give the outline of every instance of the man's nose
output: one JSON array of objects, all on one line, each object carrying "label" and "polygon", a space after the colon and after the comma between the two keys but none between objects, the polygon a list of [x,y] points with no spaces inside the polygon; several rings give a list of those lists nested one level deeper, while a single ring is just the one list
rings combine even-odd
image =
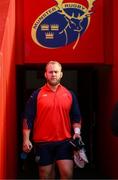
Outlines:
[{"label": "man's nose", "polygon": [[54,72],[52,72],[52,75],[55,76],[57,74]]}]

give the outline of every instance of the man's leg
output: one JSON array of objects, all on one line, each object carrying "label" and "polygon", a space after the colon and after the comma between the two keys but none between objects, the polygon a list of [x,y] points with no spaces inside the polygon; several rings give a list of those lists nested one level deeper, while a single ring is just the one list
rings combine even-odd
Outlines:
[{"label": "man's leg", "polygon": [[39,166],[39,175],[40,179],[55,179],[55,167],[52,163],[51,165],[41,166]]},{"label": "man's leg", "polygon": [[58,146],[56,153],[56,161],[58,168],[61,180],[62,179],[71,179],[73,176],[73,150],[72,146],[69,142],[68,140],[65,141],[60,142],[60,144]]},{"label": "man's leg", "polygon": [[64,159],[66,160],[57,160],[57,163],[56,161],[59,171],[61,180],[62,179],[72,179],[73,175],[73,160],[68,160]]}]

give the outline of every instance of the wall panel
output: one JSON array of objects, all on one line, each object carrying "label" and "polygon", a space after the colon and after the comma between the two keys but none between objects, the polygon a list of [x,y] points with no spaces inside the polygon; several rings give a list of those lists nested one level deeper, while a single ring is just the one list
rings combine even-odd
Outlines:
[{"label": "wall panel", "polygon": [[[53,6],[57,5],[56,1],[52,0],[45,0],[41,1],[35,0],[35,3],[30,0],[25,0],[24,3],[24,53],[25,51],[24,62],[27,63],[43,63],[48,61],[51,59],[57,59],[61,62],[66,63],[104,63],[104,55],[103,38],[104,32],[103,34],[104,28],[103,18],[104,14],[104,4],[105,0],[96,0],[93,4],[92,12],[93,11],[94,12],[90,17],[90,23],[86,31],[81,36],[75,49],[73,51],[73,48],[75,41],[67,45],[59,47],[60,48],[46,48],[36,44],[32,39],[31,35],[31,31],[33,24],[40,15]],[[68,3],[72,2],[74,3],[78,3],[87,7],[87,1],[85,0],[79,0],[71,1],[73,0],[68,1],[66,0],[62,3]],[[74,30],[69,37],[68,35],[68,41],[74,33]],[[58,24],[60,19],[56,19],[56,23]],[[74,13],[74,17],[76,16]],[[59,42],[63,40],[61,38],[61,40]]]}]

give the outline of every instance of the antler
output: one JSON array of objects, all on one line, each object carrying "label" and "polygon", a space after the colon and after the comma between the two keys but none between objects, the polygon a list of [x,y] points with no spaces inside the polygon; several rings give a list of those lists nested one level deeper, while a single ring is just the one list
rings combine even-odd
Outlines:
[{"label": "antler", "polygon": [[62,8],[62,5],[64,0],[55,0],[57,3],[59,8]]},{"label": "antler", "polygon": [[[91,10],[93,6],[93,3],[97,0],[87,0],[88,4],[88,8],[84,14],[82,15],[79,14],[77,18],[76,16],[76,19],[81,20],[88,16],[90,16],[91,12],[92,14]],[[62,5],[64,0],[54,0],[57,2],[59,10],[62,11],[60,13],[64,15],[69,19],[73,18],[71,17],[73,16],[71,16],[65,12],[62,6],[64,5]]]},{"label": "antler", "polygon": [[59,10],[62,12],[60,13],[64,15],[69,19],[73,18],[72,17],[64,11],[63,7],[62,6],[64,0],[54,0],[57,2]]},{"label": "antler", "polygon": [[89,15],[93,12],[90,12],[93,6],[93,3],[96,1],[94,0],[87,0],[88,4],[88,8],[86,12],[82,15],[80,17],[80,14],[78,15],[78,19],[81,20],[87,16],[91,16]]}]

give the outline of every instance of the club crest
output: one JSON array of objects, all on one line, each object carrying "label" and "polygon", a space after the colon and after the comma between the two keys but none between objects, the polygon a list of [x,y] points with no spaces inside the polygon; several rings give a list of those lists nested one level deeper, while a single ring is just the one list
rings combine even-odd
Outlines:
[{"label": "club crest", "polygon": [[75,49],[78,43],[80,38],[82,35],[87,29],[89,25],[90,21],[90,17],[92,13],[93,4],[95,0],[87,0],[88,6],[89,7],[85,7],[84,5],[77,3],[63,3],[63,0],[54,0],[56,1],[56,5],[48,9],[44,12],[37,18],[33,24],[31,31],[31,36],[34,42],[39,46],[46,48],[58,48],[66,46],[70,44],[71,43],[73,43],[73,49]]}]

